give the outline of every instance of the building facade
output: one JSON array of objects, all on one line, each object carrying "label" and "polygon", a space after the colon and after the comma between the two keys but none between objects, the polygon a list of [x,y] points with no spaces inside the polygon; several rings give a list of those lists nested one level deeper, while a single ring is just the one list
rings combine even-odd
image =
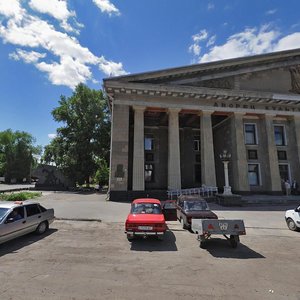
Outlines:
[{"label": "building facade", "polygon": [[191,188],[203,186],[217,186],[221,191],[224,185],[224,175],[222,162],[219,156],[225,149],[232,154],[229,166],[229,181],[234,193],[282,193],[284,180],[300,182],[300,49],[292,50],[248,57],[220,61],[152,72],[105,79],[104,86],[112,113],[111,152],[109,193],[112,200],[130,200],[136,197],[145,196],[165,198],[168,190]]}]

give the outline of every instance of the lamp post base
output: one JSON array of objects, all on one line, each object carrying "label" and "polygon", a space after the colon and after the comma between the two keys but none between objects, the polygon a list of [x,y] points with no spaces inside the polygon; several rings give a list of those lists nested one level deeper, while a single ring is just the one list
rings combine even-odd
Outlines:
[{"label": "lamp post base", "polygon": [[232,195],[231,188],[231,186],[224,186],[224,190],[223,195]]}]

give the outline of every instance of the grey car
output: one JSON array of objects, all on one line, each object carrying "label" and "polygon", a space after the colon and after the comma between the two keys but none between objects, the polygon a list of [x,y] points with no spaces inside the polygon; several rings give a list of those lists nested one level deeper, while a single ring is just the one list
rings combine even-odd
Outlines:
[{"label": "grey car", "polygon": [[14,202],[2,201],[0,203],[0,244],[23,235],[27,234],[31,232],[36,232],[37,234],[41,234],[48,230],[49,226],[54,220],[54,209],[47,209],[40,205],[39,203],[30,201],[18,201]]}]

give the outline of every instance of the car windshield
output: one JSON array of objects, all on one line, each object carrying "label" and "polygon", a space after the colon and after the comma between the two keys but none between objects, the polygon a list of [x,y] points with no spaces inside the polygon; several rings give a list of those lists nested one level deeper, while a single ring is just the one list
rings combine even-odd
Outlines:
[{"label": "car windshield", "polygon": [[206,202],[202,201],[185,201],[184,205],[184,209],[190,211],[198,211],[209,210],[209,208]]},{"label": "car windshield", "polygon": [[0,222],[1,222],[8,211],[10,209],[6,208],[0,208]]},{"label": "car windshield", "polygon": [[131,213],[134,214],[160,214],[162,213],[160,205],[155,203],[134,203],[136,204],[132,204]]}]

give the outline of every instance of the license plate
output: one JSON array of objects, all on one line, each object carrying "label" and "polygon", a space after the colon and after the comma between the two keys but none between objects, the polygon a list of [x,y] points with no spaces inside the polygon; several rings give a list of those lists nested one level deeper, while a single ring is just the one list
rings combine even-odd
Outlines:
[{"label": "license plate", "polygon": [[140,230],[143,230],[148,231],[153,229],[153,227],[151,226],[138,226],[139,231]]}]

